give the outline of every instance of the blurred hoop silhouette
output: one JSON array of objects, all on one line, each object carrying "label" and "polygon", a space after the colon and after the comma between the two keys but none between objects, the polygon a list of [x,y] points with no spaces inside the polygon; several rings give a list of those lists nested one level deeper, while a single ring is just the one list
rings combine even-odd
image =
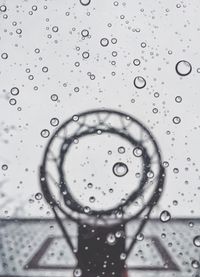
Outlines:
[{"label": "blurred hoop silhouette", "polygon": [[[152,208],[157,204],[163,189],[165,174],[160,152],[157,143],[147,128],[137,120],[130,116],[124,113],[112,110],[92,110],[74,116],[59,127],[49,141],[44,154],[42,165],[40,169],[40,180],[44,196],[53,209],[56,218],[72,250],[75,249],[68,235],[59,213],[78,223],[80,227],[79,234],[80,238],[84,232],[83,225],[100,228],[103,236],[111,230],[124,229],[125,224],[130,220],[137,219],[141,216],[142,218],[133,241],[125,251],[128,256],[135,242],[137,234],[140,233],[150,215]],[[71,160],[67,160],[71,150],[75,145],[79,145],[83,139],[90,139],[97,140],[104,135],[104,141],[100,143],[100,151],[99,155],[95,154],[94,158],[98,161],[101,157],[102,147],[107,145],[105,138],[114,139],[118,139],[127,145],[131,156],[129,164],[131,169],[127,175],[128,167],[125,163],[121,162],[121,158],[116,159],[116,164],[113,164],[101,169],[100,183],[106,182],[106,177],[114,184],[119,183],[124,185],[124,190],[128,190],[124,198],[120,198],[119,191],[107,201],[102,202],[103,197],[99,197],[99,208],[83,204],[82,198],[77,196],[72,184],[68,180],[67,176],[70,167],[78,176],[78,167],[77,163],[71,167]],[[115,176],[115,170],[119,170],[119,175]],[[114,199],[114,204],[107,203]],[[123,249],[125,244],[120,242]],[[80,261],[80,254],[76,257]],[[90,231],[86,231],[86,238],[89,232]],[[136,165],[137,171],[133,170]],[[85,151],[89,153],[88,147]],[[130,186],[127,182],[133,183]],[[80,245],[85,244],[80,241]],[[110,170],[106,172],[107,167]],[[104,168],[106,173],[102,172]]]}]

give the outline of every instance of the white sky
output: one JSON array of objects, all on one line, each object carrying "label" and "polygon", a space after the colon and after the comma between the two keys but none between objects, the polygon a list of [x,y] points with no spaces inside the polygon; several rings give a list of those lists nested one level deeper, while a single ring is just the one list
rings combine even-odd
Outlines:
[{"label": "white sky", "polygon": [[[50,125],[51,118],[57,117],[61,123],[73,115],[86,110],[100,108],[117,109],[128,113],[140,120],[150,129],[158,142],[164,160],[169,162],[164,194],[154,215],[158,215],[164,209],[169,210],[173,216],[200,216],[200,190],[199,169],[200,165],[199,148],[200,134],[199,130],[200,102],[200,75],[197,71],[200,66],[199,16],[200,12],[200,2],[192,0],[177,2],[173,0],[165,1],[119,1],[119,5],[115,6],[114,1],[100,0],[92,0],[90,6],[84,7],[77,1],[54,0],[48,1],[13,1],[4,1],[8,10],[0,15],[0,53],[8,53],[8,59],[0,59],[0,80],[1,88],[0,109],[1,113],[0,150],[1,166],[6,163],[9,168],[5,171],[1,170],[1,188],[0,216],[46,216],[47,208],[45,202],[35,200],[34,195],[39,192],[38,169],[48,139],[42,138],[40,134],[41,130],[48,129],[52,135],[55,128]],[[192,66],[192,71],[188,76],[180,77],[175,70],[175,64],[181,60],[187,60]],[[134,88],[133,81],[136,76],[143,76],[147,84],[142,90]],[[10,92],[11,87],[18,87],[20,92],[15,98],[18,103],[13,106],[9,104]],[[84,29],[88,29],[91,37],[83,40],[80,33]],[[99,42],[103,38],[108,38],[110,44],[106,47],[102,47]],[[54,102],[49,98],[54,93],[58,95],[59,102]],[[175,116],[181,117],[181,123],[176,125],[172,121]],[[81,57],[84,50],[89,52],[89,58],[85,60]],[[137,58],[142,62],[139,66],[135,66],[132,61]],[[182,103],[175,102],[176,96],[182,96]],[[89,79],[88,71],[95,75],[95,80]],[[58,32],[52,32],[52,26],[58,26]],[[111,44],[111,38],[117,38],[117,44]],[[37,5],[37,10],[30,14],[33,5]],[[44,66],[48,67],[48,73],[41,71]],[[178,175],[173,172],[174,168],[180,169]],[[17,28],[22,30],[21,36],[16,33]],[[152,109],[157,108],[159,113],[153,114]],[[35,79],[29,80],[28,75],[33,75]],[[146,48],[141,47],[142,42],[146,42]],[[117,51],[117,57],[112,56],[113,51]],[[174,200],[178,200],[178,206],[173,205]],[[154,95],[155,91],[159,93],[158,99]],[[36,48],[40,48],[40,53],[35,53]],[[79,87],[79,92],[74,91],[74,87]],[[79,62],[80,66],[76,67],[74,62]],[[39,90],[33,90],[36,85]],[[110,63],[116,61],[115,66]],[[66,12],[71,13],[67,17]],[[33,198],[34,202],[28,200]],[[19,106],[22,110],[18,111]]]}]

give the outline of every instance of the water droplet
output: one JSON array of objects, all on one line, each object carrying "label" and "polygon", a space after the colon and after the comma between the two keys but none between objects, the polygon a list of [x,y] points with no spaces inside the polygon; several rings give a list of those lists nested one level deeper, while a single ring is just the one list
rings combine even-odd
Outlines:
[{"label": "water droplet", "polygon": [[91,0],[80,0],[80,3],[84,6],[86,6],[90,4]]},{"label": "water droplet", "polygon": [[200,247],[200,235],[199,235],[195,237],[194,236],[193,243],[196,247]]},{"label": "water droplet", "polygon": [[6,53],[2,53],[1,56],[2,59],[7,59],[8,58],[8,54]]},{"label": "water droplet", "polygon": [[43,129],[40,134],[42,134],[40,135],[44,138],[47,138],[50,134],[50,133],[48,129]]},{"label": "water droplet", "polygon": [[143,153],[142,149],[139,147],[135,147],[133,151],[134,156],[139,157],[141,157]]},{"label": "water droplet", "polygon": [[135,59],[134,58],[133,63],[135,66],[139,66],[140,64],[140,60],[139,59]]},{"label": "water droplet", "polygon": [[4,12],[8,9],[7,8],[5,5],[1,5],[0,7],[0,11],[3,12]]},{"label": "water droplet", "polygon": [[50,120],[50,124],[55,127],[56,126],[60,125],[59,124],[59,122],[58,118],[53,118]]},{"label": "water droplet", "polygon": [[39,193],[39,192],[35,194],[35,199],[37,200],[41,200],[42,198],[42,193]]},{"label": "water droplet", "polygon": [[42,67],[42,71],[45,73],[48,72],[48,67],[44,66],[46,67]]},{"label": "water droplet", "polygon": [[88,183],[87,187],[88,185],[88,188],[92,188],[93,186],[93,184],[92,183]]},{"label": "water droplet", "polygon": [[74,271],[74,274],[72,274],[76,277],[80,277],[82,274],[82,270],[80,268],[76,268]]},{"label": "water droplet", "polygon": [[2,168],[2,170],[6,171],[8,169],[8,165],[4,164],[3,164],[1,168]]},{"label": "water droplet", "polygon": [[58,99],[58,95],[56,94],[52,94],[51,97],[52,102],[53,101],[57,101]]},{"label": "water droplet", "polygon": [[118,162],[114,164],[113,168],[113,172],[116,176],[121,177],[125,176],[127,174],[128,170],[128,168],[126,164],[121,162]]},{"label": "water droplet", "polygon": [[107,235],[107,241],[109,245],[114,245],[116,242],[116,238],[114,234],[112,233],[111,233]]},{"label": "water droplet", "polygon": [[160,215],[160,220],[165,223],[166,222],[168,222],[171,218],[171,214],[167,211],[166,210],[162,211],[162,213]]},{"label": "water droplet", "polygon": [[179,124],[181,122],[181,118],[177,116],[176,115],[173,119],[173,123],[175,124]]},{"label": "water droplet", "polygon": [[181,76],[186,76],[190,74],[192,70],[192,66],[191,65],[188,61],[182,60],[177,63],[175,68],[178,75],[179,74]]},{"label": "water droplet", "polygon": [[144,235],[141,233],[139,233],[136,238],[138,241],[142,241],[144,239]]},{"label": "water droplet", "polygon": [[125,148],[121,146],[118,148],[118,152],[121,154],[125,153]]},{"label": "water droplet", "polygon": [[90,202],[93,203],[95,202],[95,197],[93,196],[92,195],[89,199]]},{"label": "water droplet", "polygon": [[12,95],[14,95],[15,96],[19,94],[19,89],[16,87],[11,88],[11,91],[10,91]]},{"label": "water droplet", "polygon": [[120,255],[120,259],[123,260],[127,259],[126,258],[126,253],[121,253]]},{"label": "water droplet", "polygon": [[100,41],[100,44],[104,47],[108,46],[109,42],[110,41],[106,38],[102,38]]},{"label": "water droplet", "polygon": [[58,26],[53,26],[52,29],[53,32],[58,32]]},{"label": "water droplet", "polygon": [[181,103],[182,101],[182,97],[181,96],[177,96],[176,95],[175,100],[177,103]]},{"label": "water droplet", "polygon": [[148,179],[149,178],[153,178],[154,176],[154,172],[153,171],[149,171],[147,174]]},{"label": "water droplet", "polygon": [[12,98],[10,98],[9,103],[11,105],[16,105],[17,102],[16,99]]},{"label": "water droplet", "polygon": [[83,60],[84,59],[90,58],[89,57],[89,52],[86,51],[82,53]]},{"label": "water droplet", "polygon": [[85,37],[89,36],[89,31],[87,29],[83,29],[81,32],[81,34],[84,38]]},{"label": "water droplet", "polygon": [[90,211],[90,208],[87,206],[84,207],[84,211],[87,215]]},{"label": "water droplet", "polygon": [[179,169],[178,168],[174,168],[173,171],[175,174],[179,173]]},{"label": "water droplet", "polygon": [[136,78],[135,76],[134,82],[134,86],[139,89],[141,89],[145,87],[146,85],[146,80],[141,76],[137,76]]},{"label": "water droplet", "polygon": [[191,263],[192,267],[196,269],[199,268],[200,268],[200,264],[199,261],[195,260],[194,259]]}]

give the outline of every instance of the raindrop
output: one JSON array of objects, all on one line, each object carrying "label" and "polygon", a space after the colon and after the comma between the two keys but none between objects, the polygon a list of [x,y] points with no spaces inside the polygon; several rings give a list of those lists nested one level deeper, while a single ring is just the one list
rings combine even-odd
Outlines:
[{"label": "raindrop", "polygon": [[59,124],[59,122],[58,118],[53,118],[50,120],[50,124],[55,127],[56,126],[60,125]]},{"label": "raindrop", "polygon": [[127,259],[126,258],[126,253],[121,253],[120,255],[120,259],[123,260]]},{"label": "raindrop", "polygon": [[2,59],[7,59],[8,58],[8,54],[6,53],[2,53],[1,56]]},{"label": "raindrop", "polygon": [[118,148],[118,152],[121,154],[125,153],[125,148],[121,146]]},{"label": "raindrop", "polygon": [[90,211],[90,208],[87,206],[84,207],[84,211],[87,215]]},{"label": "raindrop", "polygon": [[200,268],[200,264],[199,261],[195,260],[194,259],[191,263],[192,267],[196,269],[199,268]]},{"label": "raindrop", "polygon": [[140,61],[139,59],[135,59],[134,58],[133,63],[135,66],[139,66],[141,62]]},{"label": "raindrop", "polygon": [[72,274],[76,277],[80,277],[82,274],[82,270],[80,268],[76,268],[74,271],[74,274]]},{"label": "raindrop", "polygon": [[16,99],[12,98],[9,100],[10,105],[15,105],[17,103]]},{"label": "raindrop", "polygon": [[139,157],[141,157],[143,153],[142,149],[139,147],[135,147],[133,151],[134,156]]},{"label": "raindrop", "polygon": [[50,133],[48,129],[43,129],[40,134],[42,134],[40,135],[44,138],[47,138],[50,134]]},{"label": "raindrop", "polygon": [[180,96],[176,96],[175,100],[177,103],[181,103],[182,101],[182,97]]},{"label": "raindrop", "polygon": [[89,52],[86,52],[86,51],[82,53],[82,57],[85,59],[89,58]]},{"label": "raindrop", "polygon": [[112,233],[111,233],[107,235],[107,241],[109,245],[114,245],[116,242],[116,238],[114,234]]},{"label": "raindrop", "polygon": [[14,95],[15,96],[19,94],[19,89],[16,87],[11,88],[11,91],[10,91],[12,95]]},{"label": "raindrop", "polygon": [[91,0],[80,0],[80,3],[84,6],[86,6],[90,4]]},{"label": "raindrop", "polygon": [[110,41],[106,38],[102,38],[100,41],[100,44],[104,47],[108,46],[109,42]]},{"label": "raindrop", "polygon": [[146,81],[142,76],[138,76],[134,78],[134,82],[133,82],[135,87],[139,89],[141,89],[145,87],[146,85]]},{"label": "raindrop", "polygon": [[162,213],[160,215],[160,220],[165,223],[169,221],[171,218],[171,214],[167,211],[166,210],[162,211]]},{"label": "raindrop", "polygon": [[5,5],[1,5],[0,7],[0,11],[3,12],[4,12],[8,9],[7,8]]},{"label": "raindrop", "polygon": [[144,235],[141,233],[139,233],[136,238],[138,241],[142,241],[144,239]]},{"label": "raindrop", "polygon": [[200,247],[200,235],[199,235],[195,237],[194,236],[193,243],[196,247]]},{"label": "raindrop", "polygon": [[44,73],[48,72],[48,67],[42,67],[42,70]]},{"label": "raindrop", "polygon": [[90,202],[93,203],[95,202],[95,197],[93,196],[92,195],[89,199]]},{"label": "raindrop", "polygon": [[173,123],[175,124],[179,124],[181,122],[181,118],[177,116],[176,115],[173,119]]},{"label": "raindrop", "polygon": [[42,193],[39,193],[39,192],[35,194],[35,199],[37,200],[41,200],[42,198]]},{"label": "raindrop", "polygon": [[52,29],[53,32],[58,32],[58,26],[53,26]]},{"label": "raindrop", "polygon": [[87,29],[83,29],[81,32],[81,34],[84,38],[85,37],[89,36],[89,31]]},{"label": "raindrop", "polygon": [[58,99],[58,95],[56,94],[52,94],[51,97],[52,102],[53,101],[57,101]]},{"label": "raindrop", "polygon": [[177,74],[179,74],[181,76],[186,76],[190,74],[192,70],[192,66],[191,65],[188,61],[182,60],[178,62],[175,67]]},{"label": "raindrop", "polygon": [[6,171],[8,169],[8,165],[4,164],[3,164],[1,168],[2,168],[2,170]]},{"label": "raindrop", "polygon": [[92,188],[93,186],[93,184],[92,183],[88,183],[87,187],[88,185],[88,188]]},{"label": "raindrop", "polygon": [[114,164],[113,168],[113,172],[116,176],[121,177],[125,176],[127,174],[128,170],[128,168],[126,164],[121,162],[118,162]]},{"label": "raindrop", "polygon": [[153,178],[154,176],[154,172],[153,171],[149,171],[147,174],[148,179],[149,178]]}]

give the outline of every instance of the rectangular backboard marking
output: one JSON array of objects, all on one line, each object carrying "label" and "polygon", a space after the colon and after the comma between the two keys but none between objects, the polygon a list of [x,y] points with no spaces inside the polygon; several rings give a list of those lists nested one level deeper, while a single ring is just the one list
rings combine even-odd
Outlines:
[{"label": "rectangular backboard marking", "polygon": [[[67,269],[73,269],[75,265],[68,266],[56,265],[44,265],[40,264],[40,262],[42,258],[46,253],[48,249],[51,245],[55,239],[62,239],[62,237],[60,236],[57,236],[53,237],[48,237],[43,243],[36,253],[32,256],[31,260],[23,267],[27,270],[32,269],[54,270]],[[164,267],[152,266],[140,266],[128,267],[129,270],[156,271],[180,271],[179,267],[178,266],[172,259],[170,255],[161,242],[159,238],[153,236],[151,237],[147,237],[145,238],[149,239],[154,242],[154,244],[157,250],[163,261],[163,264],[167,263],[168,265],[167,269],[163,266]]]}]

